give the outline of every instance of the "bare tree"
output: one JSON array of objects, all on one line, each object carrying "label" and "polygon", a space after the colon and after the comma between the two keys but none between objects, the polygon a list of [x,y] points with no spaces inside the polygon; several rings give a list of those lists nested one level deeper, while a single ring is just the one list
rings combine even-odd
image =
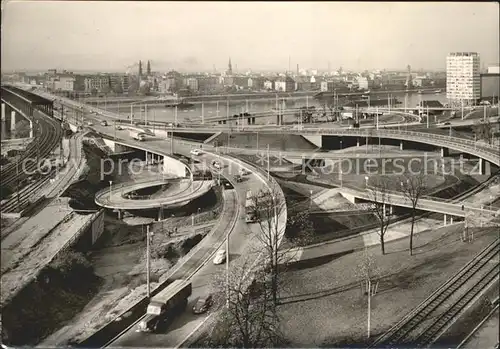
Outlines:
[{"label": "bare tree", "polygon": [[283,344],[283,336],[280,330],[279,320],[267,280],[265,272],[247,259],[241,263],[233,265],[228,275],[217,275],[214,279],[214,290],[225,290],[229,293],[229,297],[223,292],[215,294],[216,303],[222,304],[226,300],[226,307],[219,312],[218,321],[209,337],[211,343],[204,343],[212,347],[216,346],[246,348],[254,348],[276,346]]},{"label": "bare tree", "polygon": [[416,175],[410,175],[402,176],[400,182],[402,191],[404,196],[410,201],[411,205],[411,218],[410,241],[410,247],[409,245],[410,255],[414,254],[413,253],[413,240],[414,228],[416,217],[416,208],[420,199],[423,195],[427,188],[426,173],[421,173]]},{"label": "bare tree", "polygon": [[474,124],[473,129],[475,135],[478,140],[484,140],[486,143],[491,144],[493,143],[493,124],[488,120],[480,120]]},{"label": "bare tree", "polygon": [[270,279],[273,303],[278,304],[279,281],[280,283],[279,275],[282,268],[280,265],[286,264],[289,257],[289,252],[285,249],[280,249],[281,241],[284,235],[284,230],[286,228],[281,226],[280,221],[281,217],[286,213],[286,203],[281,189],[278,184],[274,184],[267,190],[262,190],[252,196],[252,209],[255,217],[260,229],[255,238],[259,241],[258,248],[265,254],[265,270],[270,274]]},{"label": "bare tree", "polygon": [[374,190],[370,190],[370,195],[373,202],[370,203],[370,211],[376,216],[379,221],[379,228],[380,228],[378,233],[380,241],[382,254],[385,255],[385,235],[389,226],[391,222],[391,215],[387,213],[388,199],[388,185],[387,181],[382,178],[376,178],[376,182],[374,184]]},{"label": "bare tree", "polygon": [[365,248],[356,272],[361,281],[361,290],[363,294],[367,296],[368,307],[367,308],[368,312],[367,319],[367,337],[370,338],[371,318],[371,298],[377,294],[379,284],[379,280],[381,276],[381,272],[377,265],[374,257],[367,248]]}]

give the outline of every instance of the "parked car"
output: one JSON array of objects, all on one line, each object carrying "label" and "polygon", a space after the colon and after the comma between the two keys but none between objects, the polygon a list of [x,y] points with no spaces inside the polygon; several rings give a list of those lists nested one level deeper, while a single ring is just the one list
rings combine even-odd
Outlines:
[{"label": "parked car", "polygon": [[226,259],[226,251],[224,250],[219,250],[216,254],[213,260],[213,262],[216,266],[217,265],[224,263]]},{"label": "parked car", "polygon": [[192,310],[194,314],[201,314],[206,312],[213,304],[213,300],[212,295],[208,295],[206,296],[200,297],[195,300],[195,305],[194,305]]},{"label": "parked car", "polygon": [[190,152],[191,154],[195,156],[200,156],[198,155],[202,154],[201,150],[199,149],[192,149]]},{"label": "parked car", "polygon": [[237,183],[239,183],[243,181],[243,177],[242,176],[238,174],[238,175],[235,176],[235,179]]}]

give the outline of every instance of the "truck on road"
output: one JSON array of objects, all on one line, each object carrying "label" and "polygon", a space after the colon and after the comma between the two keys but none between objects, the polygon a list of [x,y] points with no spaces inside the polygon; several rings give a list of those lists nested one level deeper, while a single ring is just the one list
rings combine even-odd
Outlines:
[{"label": "truck on road", "polygon": [[169,284],[167,287],[151,298],[145,315],[139,323],[138,328],[139,332],[155,332],[167,326],[176,316],[184,311],[187,305],[189,296],[192,294],[192,285],[188,280],[178,279]]},{"label": "truck on road", "polygon": [[256,222],[258,218],[257,216],[254,199],[253,194],[251,190],[246,191],[246,200],[245,205],[246,217],[245,219],[246,223],[252,223]]},{"label": "truck on road", "polygon": [[146,133],[134,130],[133,130],[130,131],[130,136],[134,139],[140,141],[144,141],[145,139],[145,134]]}]

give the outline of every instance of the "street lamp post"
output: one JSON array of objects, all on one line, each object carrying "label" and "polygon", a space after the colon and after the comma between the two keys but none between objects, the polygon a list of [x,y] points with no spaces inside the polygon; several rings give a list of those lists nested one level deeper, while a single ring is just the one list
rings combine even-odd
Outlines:
[{"label": "street lamp post", "polygon": [[146,227],[146,238],[147,242],[146,249],[147,249],[146,254],[146,259],[147,267],[146,265],[147,271],[147,297],[150,298],[150,253],[151,255],[150,248],[150,239],[154,236],[154,232],[150,232],[150,226],[149,223]]}]

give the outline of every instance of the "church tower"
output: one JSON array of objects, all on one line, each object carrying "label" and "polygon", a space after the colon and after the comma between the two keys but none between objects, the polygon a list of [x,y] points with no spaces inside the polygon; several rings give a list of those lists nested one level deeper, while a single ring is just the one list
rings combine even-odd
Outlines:
[{"label": "church tower", "polygon": [[232,75],[232,67],[231,58],[229,58],[228,66],[227,75]]}]

